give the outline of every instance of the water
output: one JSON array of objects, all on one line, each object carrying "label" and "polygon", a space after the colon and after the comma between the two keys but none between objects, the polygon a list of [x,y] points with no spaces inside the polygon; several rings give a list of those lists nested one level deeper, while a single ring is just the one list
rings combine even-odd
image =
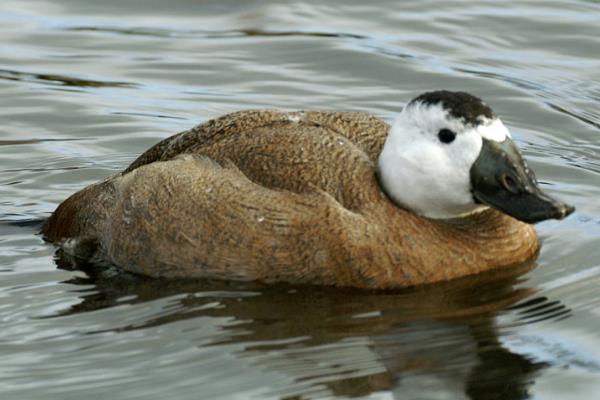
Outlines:
[{"label": "water", "polygon": [[[0,288],[0,399],[156,398],[197,399],[310,399],[314,398],[423,399],[588,399],[600,391],[600,246],[600,144],[600,4],[595,1],[537,1],[502,3],[481,1],[421,2],[223,1],[3,0],[0,6]],[[211,282],[167,283],[57,268],[52,249],[36,235],[42,221],[69,193],[120,170],[155,141],[223,113],[246,108],[365,110],[389,119],[409,99],[426,89],[462,89],[480,95],[501,115],[549,192],[577,206],[577,212],[565,221],[537,225],[544,247],[535,269],[522,276],[486,277],[394,293]]]}]

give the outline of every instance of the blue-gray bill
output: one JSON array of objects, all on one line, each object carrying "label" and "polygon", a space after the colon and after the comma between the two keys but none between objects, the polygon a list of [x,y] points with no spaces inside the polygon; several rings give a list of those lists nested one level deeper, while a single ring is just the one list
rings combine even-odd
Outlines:
[{"label": "blue-gray bill", "polygon": [[549,219],[563,219],[574,211],[574,207],[554,199],[543,192],[539,187],[534,173],[527,165],[519,150],[512,140],[508,138],[501,142],[484,139],[481,151],[477,159],[471,168],[470,175],[473,196],[476,202],[488,205],[524,222],[534,223]]}]

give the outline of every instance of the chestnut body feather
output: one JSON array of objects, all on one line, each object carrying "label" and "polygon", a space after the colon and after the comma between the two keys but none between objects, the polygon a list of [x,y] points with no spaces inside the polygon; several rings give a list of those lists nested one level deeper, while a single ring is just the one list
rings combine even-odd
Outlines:
[{"label": "chestnut body feather", "polygon": [[129,271],[154,277],[176,278],[199,277],[304,283],[371,288],[391,288],[437,282],[521,263],[536,257],[539,247],[537,237],[532,226],[492,209],[463,218],[435,220],[419,216],[394,204],[381,188],[377,175],[377,160],[389,131],[388,124],[370,115],[361,113],[313,112],[243,111],[212,120],[162,141],[144,153],[122,173],[80,191],[61,204],[43,228],[44,237],[53,242],[87,247],[85,252],[70,251],[78,257],[115,264]]}]

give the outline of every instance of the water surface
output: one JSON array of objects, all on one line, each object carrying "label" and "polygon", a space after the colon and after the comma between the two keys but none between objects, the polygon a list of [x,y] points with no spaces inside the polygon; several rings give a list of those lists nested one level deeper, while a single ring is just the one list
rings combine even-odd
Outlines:
[{"label": "water surface", "polygon": [[[0,395],[2,399],[158,398],[195,399],[314,399],[318,398],[413,399],[593,399],[600,390],[600,246],[600,143],[600,3],[592,1],[527,1],[502,4],[490,1],[426,1],[403,3],[388,1],[172,1],[4,0],[0,5],[0,287]],[[245,108],[316,109],[367,111],[388,119],[419,92],[441,88],[469,91],[485,99],[506,122],[548,192],[577,206],[577,212],[566,221],[537,224],[543,244],[542,254],[530,272],[519,271],[392,293],[215,282],[160,282],[112,274],[57,268],[52,249],[36,235],[40,225],[61,200],[77,190],[124,168],[142,151],[160,139],[221,114]]]}]

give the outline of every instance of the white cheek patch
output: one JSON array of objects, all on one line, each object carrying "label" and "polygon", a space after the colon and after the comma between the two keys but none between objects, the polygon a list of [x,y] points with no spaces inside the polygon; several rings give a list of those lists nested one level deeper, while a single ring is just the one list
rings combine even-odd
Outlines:
[{"label": "white cheek patch", "polygon": [[492,120],[484,119],[483,124],[479,125],[476,130],[484,139],[486,139],[498,142],[503,142],[507,138],[511,137],[510,133],[504,125],[500,119],[496,118]]},{"label": "white cheek patch", "polygon": [[[407,106],[393,124],[378,161],[381,184],[388,195],[398,204],[418,214],[431,218],[453,218],[479,211],[486,207],[475,203],[471,192],[470,169],[480,154],[484,139],[502,143],[511,135],[500,119],[480,116],[477,126],[466,122],[464,118],[456,118],[439,104],[431,105],[417,103]],[[444,128],[452,130],[457,134],[455,140],[450,143],[440,142],[439,131]]]},{"label": "white cheek patch", "polygon": [[[471,193],[470,168],[479,155],[482,145],[482,134],[475,128],[467,129],[461,120],[450,118],[447,111],[437,105],[425,107],[411,107],[395,121],[379,158],[379,172],[382,185],[386,193],[398,204],[418,214],[431,218],[449,218],[471,213],[481,208],[475,204]],[[455,141],[449,144],[443,143],[439,140],[438,131],[443,128],[454,130],[457,134]]]}]

